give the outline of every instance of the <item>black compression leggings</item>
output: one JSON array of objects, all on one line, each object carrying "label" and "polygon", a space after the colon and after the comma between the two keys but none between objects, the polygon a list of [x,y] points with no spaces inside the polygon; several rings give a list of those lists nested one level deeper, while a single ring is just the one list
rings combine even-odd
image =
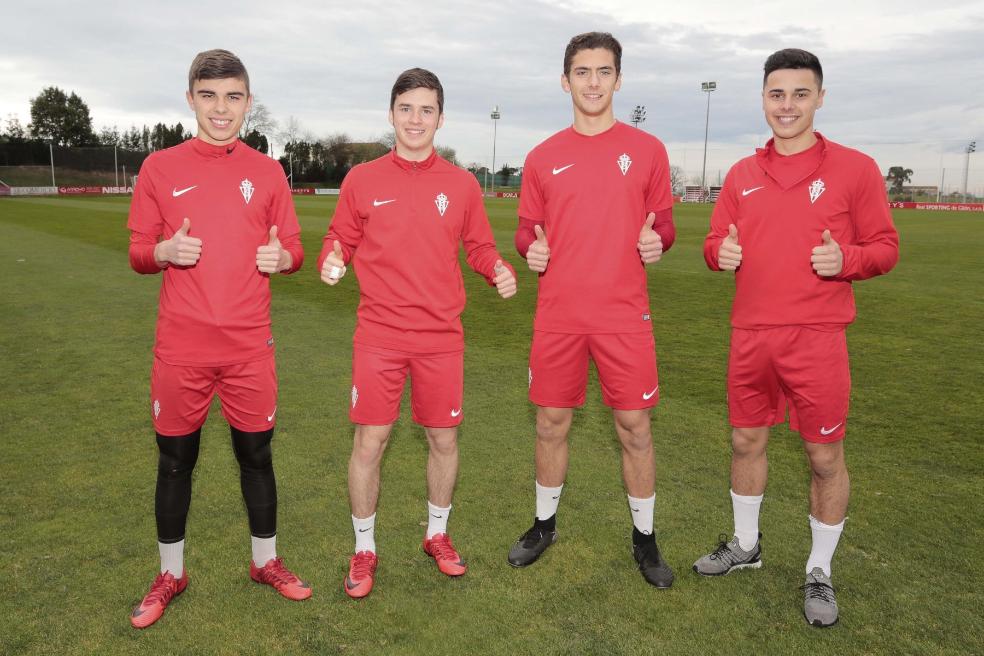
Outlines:
[{"label": "black compression leggings", "polygon": [[[200,439],[200,429],[185,436],[170,437],[157,434],[157,442],[160,453],[155,501],[155,514],[157,522],[158,540],[164,543],[173,543],[184,539],[186,522],[191,500],[192,474],[198,458]],[[274,430],[259,432],[245,432],[231,427],[233,449],[240,467],[241,489],[247,509],[251,535],[258,537],[273,537],[276,533],[277,493],[272,460],[271,442]]]}]

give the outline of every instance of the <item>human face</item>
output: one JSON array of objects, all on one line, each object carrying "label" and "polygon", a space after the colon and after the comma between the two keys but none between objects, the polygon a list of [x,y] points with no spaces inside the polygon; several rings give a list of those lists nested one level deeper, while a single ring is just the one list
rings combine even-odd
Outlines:
[{"label": "human face", "polygon": [[614,118],[612,107],[613,94],[621,87],[621,75],[616,73],[614,53],[605,48],[580,50],[572,57],[570,71],[562,75],[561,82],[564,90],[571,94],[575,115],[575,124],[580,119]]},{"label": "human face", "polygon": [[419,87],[405,92],[397,96],[389,113],[389,120],[395,131],[397,154],[407,160],[420,161],[430,157],[437,129],[443,126],[443,114],[439,111],[438,98],[436,90]]},{"label": "human face", "polygon": [[819,88],[814,72],[809,69],[780,69],[770,73],[766,80],[763,91],[763,108],[766,119],[773,132],[777,151],[784,154],[793,154],[805,150],[814,144],[816,139],[813,133],[814,114],[823,104],[824,90]]},{"label": "human face", "polygon": [[244,81],[237,78],[195,80],[192,90],[185,93],[189,106],[195,113],[198,126],[198,138],[212,145],[226,145],[234,142],[237,138],[246,114],[252,104],[252,97],[248,92]]}]

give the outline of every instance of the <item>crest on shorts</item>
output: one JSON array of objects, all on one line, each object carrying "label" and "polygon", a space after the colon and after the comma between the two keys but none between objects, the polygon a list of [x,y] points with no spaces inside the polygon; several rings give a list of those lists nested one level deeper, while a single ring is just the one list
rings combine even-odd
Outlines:
[{"label": "crest on shorts", "polygon": [[254,191],[254,186],[248,179],[244,179],[240,184],[239,188],[245,200],[246,204],[249,204]]},{"label": "crest on shorts", "polygon": [[617,160],[618,165],[624,177],[626,175],[632,163],[631,158],[624,152]]},{"label": "crest on shorts", "polygon": [[814,204],[816,201],[825,190],[825,184],[821,178],[818,178],[810,184],[809,191],[811,204]]},{"label": "crest on shorts", "polygon": [[160,411],[161,409],[159,400],[155,399],[153,405],[153,411],[155,418],[159,417]]},{"label": "crest on shorts", "polygon": [[449,201],[447,196],[442,192],[437,195],[435,200],[435,204],[439,212],[439,213],[443,218],[445,212],[449,205]]},{"label": "crest on shorts", "polygon": [[532,376],[532,371],[531,367],[529,368],[528,369],[528,387],[530,387],[531,389],[533,374]]},{"label": "crest on shorts", "polygon": [[351,399],[352,407],[355,408],[359,396],[357,387],[353,385],[351,392]]}]

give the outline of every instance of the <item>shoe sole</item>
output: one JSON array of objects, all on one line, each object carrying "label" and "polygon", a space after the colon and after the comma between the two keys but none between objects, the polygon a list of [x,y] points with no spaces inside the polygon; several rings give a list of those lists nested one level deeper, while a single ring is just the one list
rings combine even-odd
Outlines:
[{"label": "shoe sole", "polygon": [[825,624],[819,619],[811,622],[805,615],[804,612],[804,617],[809,625],[818,628],[826,628],[831,627],[837,624],[839,620],[839,617],[829,624]]},{"label": "shoe sole", "polygon": [[692,566],[692,570],[699,575],[706,577],[724,576],[733,571],[741,569],[756,569],[761,568],[762,564],[761,560],[750,563],[735,565],[724,571],[719,573],[707,573],[699,571],[696,565]]},{"label": "shoe sole", "polygon": [[519,569],[526,567],[536,562],[547,550],[551,546],[556,543],[558,536],[556,530],[550,542],[538,555],[528,562],[519,564],[513,562],[507,558],[508,564],[513,567]]}]

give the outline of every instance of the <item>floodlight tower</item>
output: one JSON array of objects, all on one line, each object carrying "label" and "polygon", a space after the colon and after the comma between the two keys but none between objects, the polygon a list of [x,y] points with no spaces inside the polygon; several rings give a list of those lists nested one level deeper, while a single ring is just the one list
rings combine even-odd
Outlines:
[{"label": "floodlight tower", "polygon": [[497,122],[501,116],[498,104],[492,108],[491,117],[493,124],[492,160],[492,179],[491,192],[494,196],[495,174],[496,139],[496,134]]},{"label": "floodlight tower", "polygon": [[968,185],[968,179],[970,155],[976,151],[976,140],[972,140],[968,145],[965,150],[966,155],[963,185],[963,190],[964,202],[967,203]]},{"label": "floodlight tower", "polygon": [[705,136],[702,171],[701,182],[701,193],[703,194],[706,187],[705,183],[706,171],[706,159],[708,138],[709,118],[709,109],[711,92],[716,90],[716,81],[709,81],[707,82],[702,82],[701,86],[702,92],[707,93],[707,102],[705,120]]},{"label": "floodlight tower", "polygon": [[646,107],[642,105],[637,105],[634,109],[631,114],[630,122],[637,128],[642,121],[643,123],[646,119]]}]

